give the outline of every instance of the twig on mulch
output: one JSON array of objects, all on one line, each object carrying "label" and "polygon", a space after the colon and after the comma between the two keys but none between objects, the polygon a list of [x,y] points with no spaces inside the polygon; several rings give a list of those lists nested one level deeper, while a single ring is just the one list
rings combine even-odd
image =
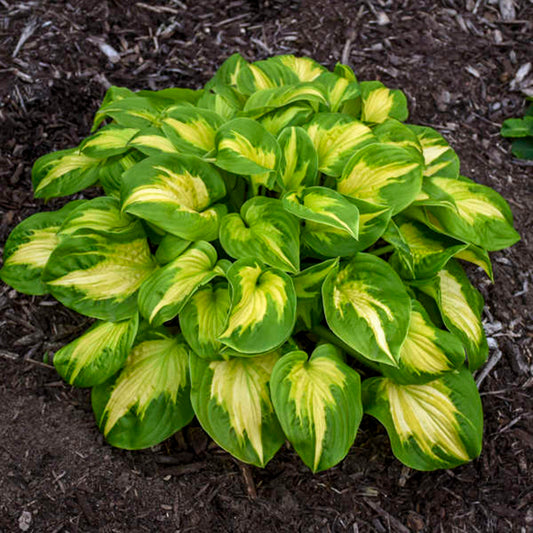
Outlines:
[{"label": "twig on mulch", "polygon": [[53,370],[56,369],[52,366],[47,364],[30,358],[21,359],[19,355],[5,350],[0,350],[0,357],[11,360],[19,360],[30,363],[30,364],[34,365]]},{"label": "twig on mulch", "polygon": [[390,523],[392,525],[396,528],[398,532],[403,533],[411,533],[409,529],[396,518],[389,513],[378,504],[370,499],[364,498],[363,497],[363,501],[371,508]]},{"label": "twig on mulch", "polygon": [[257,498],[257,492],[254,480],[250,468],[247,464],[241,463],[239,464],[242,474],[248,496],[253,500]]},{"label": "twig on mulch", "polygon": [[502,353],[500,349],[496,340],[492,338],[488,338],[489,346],[494,351],[490,358],[480,372],[476,380],[476,385],[479,389],[481,384],[500,360],[502,357]]},{"label": "twig on mulch", "polygon": [[[180,10],[166,6],[159,6],[151,5],[139,2],[137,1],[136,6],[153,12],[160,13],[168,13],[177,15],[181,13]],[[186,10],[187,6],[181,2],[177,3],[176,3],[182,10]]]},{"label": "twig on mulch", "polygon": [[38,22],[36,18],[31,18],[22,31],[16,46],[12,54],[12,58],[16,58],[19,52],[25,43],[31,36],[34,32],[38,25]]}]

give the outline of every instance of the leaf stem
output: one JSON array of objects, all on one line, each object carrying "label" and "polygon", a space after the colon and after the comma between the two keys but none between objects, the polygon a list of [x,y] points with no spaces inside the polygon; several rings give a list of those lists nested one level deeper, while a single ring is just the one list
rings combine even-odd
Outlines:
[{"label": "leaf stem", "polygon": [[312,331],[314,333],[322,339],[330,343],[335,345],[350,355],[362,364],[377,372],[382,373],[379,366],[375,363],[370,361],[365,358],[358,352],[352,348],[339,338],[332,332],[324,326],[318,325],[313,328]]}]

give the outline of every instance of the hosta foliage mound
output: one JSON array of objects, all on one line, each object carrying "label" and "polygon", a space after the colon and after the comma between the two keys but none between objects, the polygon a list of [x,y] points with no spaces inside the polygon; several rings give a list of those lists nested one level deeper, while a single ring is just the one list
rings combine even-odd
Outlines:
[{"label": "hosta foliage mound", "polygon": [[89,330],[54,354],[54,363],[61,376],[74,386],[91,387],[96,421],[110,444],[132,450],[156,445],[190,422],[194,415],[218,444],[243,461],[264,467],[286,440],[314,472],[336,465],[352,446],[364,411],[385,425],[395,455],[408,466],[423,470],[447,468],[469,461],[481,452],[482,407],[471,373],[486,361],[488,347],[480,318],[484,302],[463,271],[462,261],[476,264],[492,277],[489,253],[517,242],[508,205],[496,192],[460,175],[457,155],[442,136],[432,128],[403,124],[408,115],[405,95],[378,82],[359,82],[349,67],[338,64],[332,73],[310,59],[280,56],[250,64],[236,54],[227,60],[203,90],[175,89],[136,92],[112,86],[95,116],[93,133],[78,146],[41,157],[33,166],[34,195],[46,199],[74,194],[96,184],[103,192],[100,198],[72,201],[58,211],[35,214],[14,229],[5,246],[2,279],[22,293],[50,294],[66,306],[96,320]]}]

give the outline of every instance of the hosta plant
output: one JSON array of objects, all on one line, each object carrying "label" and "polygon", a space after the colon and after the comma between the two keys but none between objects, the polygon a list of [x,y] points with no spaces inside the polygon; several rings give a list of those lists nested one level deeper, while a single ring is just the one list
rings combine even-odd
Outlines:
[{"label": "hosta plant", "polygon": [[135,92],[112,86],[95,116],[93,133],[78,146],[38,158],[31,173],[36,197],[44,199],[72,195],[92,186],[100,187],[101,197],[73,200],[58,211],[35,214],[16,226],[5,244],[2,279],[20,292],[36,295],[50,294],[69,308],[96,320],[87,331],[54,354],[53,362],[60,375],[73,386],[92,387],[92,403],[99,428],[112,445],[129,449],[152,447],[188,424],[194,417],[219,445],[244,462],[264,467],[287,439],[311,471],[325,470],[342,460],[354,442],[363,413],[369,413],[386,427],[394,453],[405,465],[422,470],[453,467],[479,456],[482,436],[482,406],[472,375],[486,360],[488,347],[481,321],[483,299],[465,275],[464,262],[474,263],[493,278],[488,252],[504,248],[518,241],[508,204],[495,191],[460,175],[457,154],[435,129],[403,123],[408,115],[405,94],[376,81],[359,82],[351,69],[339,63],[332,72],[310,59],[285,55],[251,64],[237,54],[229,58],[202,90],[174,89]]}]

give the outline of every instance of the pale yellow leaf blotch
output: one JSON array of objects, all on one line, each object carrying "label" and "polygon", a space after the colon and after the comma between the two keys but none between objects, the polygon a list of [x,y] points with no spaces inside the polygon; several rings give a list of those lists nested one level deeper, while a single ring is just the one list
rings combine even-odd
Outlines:
[{"label": "pale yellow leaf blotch", "polygon": [[469,187],[468,183],[460,180],[434,177],[432,181],[435,185],[453,197],[459,214],[467,223],[473,224],[478,216],[483,216],[489,218],[494,218],[504,221],[506,220],[504,215],[500,210],[478,191],[472,192]]},{"label": "pale yellow leaf blotch", "polygon": [[177,149],[173,145],[170,140],[163,136],[159,135],[140,135],[131,140],[129,144],[135,147],[142,147],[153,148],[161,151],[165,153],[178,153]]},{"label": "pale yellow leaf blotch", "polygon": [[399,226],[400,231],[409,247],[409,249],[414,258],[418,261],[431,254],[445,251],[445,246],[441,243],[425,236],[413,223],[407,222]]},{"label": "pale yellow leaf blotch", "polygon": [[363,319],[368,325],[374,334],[377,344],[396,366],[396,360],[390,350],[381,318],[378,309],[384,312],[387,320],[393,321],[394,317],[393,313],[389,307],[377,299],[368,291],[372,290],[363,281],[359,280],[345,281],[344,278],[349,275],[348,269],[344,269],[338,274],[333,293],[333,298],[334,304],[342,317],[344,314],[343,306],[351,306],[357,315]]},{"label": "pale yellow leaf blotch", "polygon": [[219,329],[221,324],[223,325],[224,319],[229,308],[229,291],[225,289],[216,289],[212,291],[211,290],[197,291],[191,300],[197,312],[198,330],[198,338],[203,342],[215,342],[220,333]]},{"label": "pale yellow leaf blotch", "polygon": [[125,368],[120,375],[115,384],[102,416],[108,415],[103,432],[106,436],[126,413],[135,405],[137,416],[142,419],[151,402],[164,393],[172,403],[176,401],[179,390],[185,387],[187,383],[188,370],[187,366],[188,354],[185,345],[178,343],[176,339],[163,339],[142,342],[134,348],[128,358]]},{"label": "pale yellow leaf blotch", "polygon": [[33,268],[44,268],[53,250],[59,243],[59,238],[57,235],[58,227],[51,226],[46,228],[31,230],[27,237],[28,241],[20,244],[10,256],[4,261],[4,266],[21,265],[27,265]]},{"label": "pale yellow leaf blotch", "polygon": [[169,117],[163,121],[174,129],[179,136],[193,145],[206,151],[211,151],[215,145],[215,129],[205,120],[201,118],[188,122]]},{"label": "pale yellow leaf blotch", "polygon": [[237,131],[231,131],[231,137],[224,137],[219,144],[219,150],[226,149],[230,150],[266,169],[273,170],[276,163],[276,154],[273,152],[263,150],[259,147],[253,145],[249,139]]},{"label": "pale yellow leaf blotch", "polygon": [[317,469],[322,455],[324,438],[327,430],[326,409],[330,406],[335,406],[335,400],[331,390],[332,385],[343,388],[345,383],[346,376],[336,365],[332,360],[322,357],[318,357],[309,361],[298,362],[291,370],[287,377],[291,385],[289,399],[294,401],[296,414],[301,425],[307,423],[311,433],[315,435],[314,471]]},{"label": "pale yellow leaf blotch", "polygon": [[440,288],[440,301],[444,315],[460,330],[464,332],[466,336],[476,344],[481,342],[483,334],[482,327],[479,319],[474,312],[462,291],[462,286],[452,274],[446,270],[442,270],[438,272]]},{"label": "pale yellow leaf blotch", "polygon": [[422,314],[412,309],[408,333],[400,352],[400,361],[411,371],[416,374],[427,373],[437,374],[452,368],[449,363],[446,353],[435,343],[436,339],[436,335],[435,328],[430,325],[425,319]]},{"label": "pale yellow leaf blotch", "polygon": [[261,463],[263,462],[264,453],[262,439],[262,422],[264,410],[273,411],[267,384],[270,378],[274,366],[279,357],[279,352],[273,352],[251,359],[233,358],[228,361],[212,361],[209,366],[213,373],[211,388],[211,396],[228,414],[230,423],[242,446],[245,441],[245,432]]},{"label": "pale yellow leaf blotch", "polygon": [[[433,161],[437,159],[442,155],[450,148],[447,143],[439,139],[420,137],[419,141],[422,147],[424,160],[426,166],[429,166]],[[432,169],[431,174],[435,174],[435,170]]]},{"label": "pale yellow leaf blotch", "polygon": [[[279,320],[282,318],[286,302],[288,298],[284,281],[280,276],[268,271],[264,272],[260,266],[245,266],[239,272],[240,282],[239,280],[241,298],[231,313],[228,325],[220,338],[229,338],[239,327],[241,333],[261,322],[268,311],[276,313]],[[271,303],[271,309],[269,309],[269,299]]]},{"label": "pale yellow leaf blotch", "polygon": [[423,453],[432,458],[439,459],[435,451],[436,446],[446,453],[463,461],[468,461],[470,457],[460,437],[460,428],[456,416],[458,412],[450,397],[451,391],[441,382],[435,381],[422,385],[399,385],[388,379],[383,379],[383,386],[389,402],[393,423],[400,440],[403,444],[407,444],[412,436]]},{"label": "pale yellow leaf blotch", "polygon": [[152,322],[160,310],[167,305],[185,301],[196,287],[206,279],[211,273],[213,269],[213,265],[210,256],[200,249],[192,248],[175,260],[176,269],[173,280],[157,304],[155,305],[150,314],[149,321]]},{"label": "pale yellow leaf blotch", "polygon": [[292,128],[288,142],[283,149],[283,153],[285,164],[283,171],[283,182],[288,189],[300,185],[306,174],[309,164],[309,160],[302,166],[296,175],[296,167],[298,162],[297,137],[296,129]]},{"label": "pale yellow leaf blotch", "polygon": [[78,216],[69,219],[67,224],[60,230],[60,235],[70,235],[75,233],[80,230],[85,230],[92,229],[102,231],[112,230],[115,232],[125,232],[135,227],[136,222],[133,218],[126,214],[121,213],[118,209],[110,208],[93,208],[89,207],[81,212]]},{"label": "pale yellow leaf blotch", "polygon": [[137,129],[127,128],[114,128],[103,130],[97,133],[83,144],[83,149],[90,148],[95,148],[97,147],[103,150],[106,150],[125,147],[133,135],[139,131]]},{"label": "pale yellow leaf blotch", "polygon": [[83,334],[80,338],[75,341],[75,345],[72,351],[69,355],[69,362],[67,368],[68,379],[69,383],[73,383],[83,368],[96,356],[102,353],[105,348],[109,347],[113,348],[127,331],[131,324],[130,320],[116,323],[110,322],[103,322],[93,329]]},{"label": "pale yellow leaf blotch", "polygon": [[341,102],[341,100],[350,82],[345,78],[341,78],[339,77],[335,83],[335,84],[328,94],[331,108],[332,111],[337,111]]},{"label": "pale yellow leaf blotch", "polygon": [[118,302],[123,301],[139,289],[143,282],[151,273],[155,267],[146,239],[139,239],[126,243],[114,243],[108,246],[102,254],[104,258],[98,263],[86,269],[72,271],[59,278],[48,282],[49,285],[61,287],[72,287],[84,293],[88,299],[97,301],[113,298]]},{"label": "pale yellow leaf blotch", "polygon": [[311,193],[304,195],[304,206],[317,213],[322,214],[333,220],[345,228],[348,233],[355,237],[352,227],[339,217],[332,211],[336,208],[343,208],[340,204],[339,200],[322,194]]},{"label": "pale yellow leaf blotch", "polygon": [[392,92],[384,87],[372,90],[364,100],[362,112],[362,120],[366,122],[377,123],[382,123],[388,118],[390,110],[392,109],[394,102],[394,97]]},{"label": "pale yellow leaf blotch", "polygon": [[154,169],[160,172],[151,184],[147,185],[142,185],[134,189],[125,200],[123,204],[123,209],[135,203],[158,202],[172,203],[182,209],[196,212],[201,211],[210,205],[209,193],[206,185],[200,177],[196,176],[185,170],[180,171],[180,173],[174,172],[168,168],[161,166],[155,166]]},{"label": "pale yellow leaf blotch", "polygon": [[363,123],[354,121],[344,124],[339,124],[334,126],[328,130],[322,128],[317,124],[312,124],[307,130],[316,148],[318,154],[320,170],[327,170],[337,162],[341,156],[356,146],[364,142],[373,136],[371,130]]},{"label": "pale yellow leaf blotch", "polygon": [[418,166],[418,162],[394,162],[388,163],[375,167],[370,166],[365,160],[361,158],[356,163],[349,174],[339,181],[337,187],[339,193],[376,204],[384,203],[379,192],[382,188],[400,179]]},{"label": "pale yellow leaf blotch", "polygon": [[268,89],[276,87],[275,85],[269,77],[265,73],[265,72],[258,67],[250,63],[249,68],[252,74],[256,90]]},{"label": "pale yellow leaf blotch", "polygon": [[308,58],[289,56],[280,57],[282,63],[293,71],[301,82],[311,82],[321,75],[324,70],[317,65],[314,61]]},{"label": "pale yellow leaf blotch", "polygon": [[43,189],[51,183],[69,172],[76,170],[82,170],[92,166],[98,163],[98,159],[91,158],[81,153],[75,153],[73,154],[65,155],[53,163],[50,169],[36,187],[34,192],[36,193]]}]

